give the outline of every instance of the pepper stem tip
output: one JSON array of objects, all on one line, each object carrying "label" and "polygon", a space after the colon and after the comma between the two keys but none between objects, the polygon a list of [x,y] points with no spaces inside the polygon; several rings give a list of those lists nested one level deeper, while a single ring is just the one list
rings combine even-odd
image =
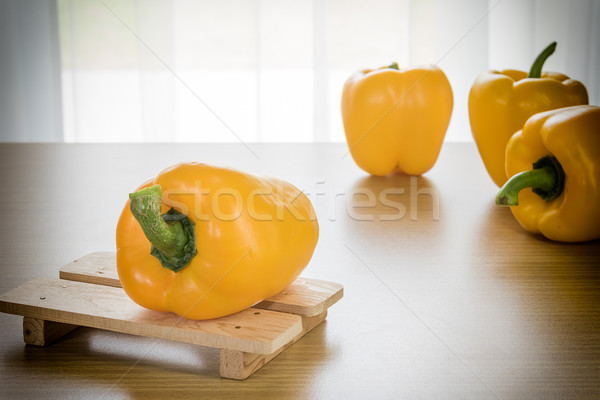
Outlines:
[{"label": "pepper stem tip", "polygon": [[399,64],[397,62],[393,62],[392,64],[387,67],[387,68],[392,69],[399,70]]},{"label": "pepper stem tip", "polygon": [[540,78],[541,76],[543,66],[545,62],[554,52],[557,46],[557,42],[552,42],[540,53],[533,63],[531,68],[527,77],[530,78]]}]

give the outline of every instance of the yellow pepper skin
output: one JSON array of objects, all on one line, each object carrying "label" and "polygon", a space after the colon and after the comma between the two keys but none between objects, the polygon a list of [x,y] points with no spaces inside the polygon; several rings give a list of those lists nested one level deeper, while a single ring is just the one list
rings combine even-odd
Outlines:
[{"label": "yellow pepper skin", "polygon": [[560,73],[546,72],[537,78],[528,78],[528,73],[516,70],[488,71],[477,77],[470,91],[468,103],[471,130],[479,152],[489,175],[499,188],[506,182],[507,178],[505,168],[505,153],[507,142],[514,133],[522,128],[527,119],[536,113],[569,106],[588,104],[588,95],[584,85]]},{"label": "yellow pepper skin", "polygon": [[[498,194],[496,202],[501,205],[511,205],[511,211],[519,223],[528,231],[541,234],[550,239],[565,242],[575,242],[592,240],[600,238],[600,107],[584,105],[564,108],[536,114],[527,121],[523,129],[515,133],[508,142],[506,153],[506,171],[510,179]],[[547,160],[554,159],[552,165],[534,165],[539,160]],[[536,192],[524,188],[533,188]]]},{"label": "yellow pepper skin", "polygon": [[[166,169],[131,194],[118,221],[116,232],[117,266],[120,281],[127,295],[136,303],[146,308],[159,311],[171,311],[183,317],[199,320],[216,318],[240,311],[283,290],[296,279],[312,257],[318,239],[319,229],[314,210],[308,198],[294,186],[278,179],[258,177],[231,169],[216,167],[198,163],[181,163]],[[184,235],[180,245],[173,245],[183,236],[178,220],[185,217],[191,222],[190,235]],[[153,254],[157,247],[164,257],[178,266],[178,272],[166,266]],[[178,251],[188,251],[191,245],[190,260],[178,264]],[[159,226],[170,209],[178,211],[165,226]],[[178,240],[162,240],[171,234]]]},{"label": "yellow pepper skin", "polygon": [[360,168],[372,175],[381,176],[394,172],[412,175],[420,175],[432,168],[436,161],[443,142],[453,109],[453,96],[450,83],[441,69],[435,66],[426,66],[418,68],[400,70],[394,65],[374,70],[363,70],[352,75],[346,82],[343,89],[341,106],[343,122],[347,143],[353,159]]}]

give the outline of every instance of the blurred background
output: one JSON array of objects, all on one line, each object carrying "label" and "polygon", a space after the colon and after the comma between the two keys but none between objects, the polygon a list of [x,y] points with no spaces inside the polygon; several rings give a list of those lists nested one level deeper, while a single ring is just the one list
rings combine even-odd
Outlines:
[{"label": "blurred background", "polygon": [[403,68],[432,63],[442,67],[452,84],[455,106],[446,141],[471,141],[467,104],[468,92],[477,75],[489,69],[528,69],[538,53],[553,40],[558,42],[557,50],[543,69],[561,72],[587,85],[591,105],[600,102],[600,0],[300,0],[0,0],[0,142],[344,142],[340,110],[342,83],[356,70],[380,67],[397,61]]}]

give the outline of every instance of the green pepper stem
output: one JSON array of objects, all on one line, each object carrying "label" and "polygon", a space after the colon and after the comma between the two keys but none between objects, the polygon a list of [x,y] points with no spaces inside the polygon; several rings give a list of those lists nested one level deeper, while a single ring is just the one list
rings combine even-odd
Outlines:
[{"label": "green pepper stem", "polygon": [[548,57],[553,54],[557,46],[557,42],[553,42],[547,46],[538,56],[533,63],[531,68],[527,77],[530,78],[540,78],[541,76],[543,66]]},{"label": "green pepper stem", "polygon": [[129,194],[131,212],[140,225],[146,237],[152,245],[151,254],[158,258],[164,267],[176,272],[187,265],[196,252],[193,224],[187,217],[173,210],[161,216],[162,204],[162,194],[160,185],[154,185]]},{"label": "green pepper stem", "polygon": [[387,67],[387,68],[392,69],[399,70],[399,64],[397,62],[393,62],[392,64]]},{"label": "green pepper stem", "polygon": [[516,174],[507,181],[498,193],[496,197],[496,204],[502,206],[518,206],[518,193],[525,188],[532,188],[532,190],[547,202],[552,200],[562,193],[564,188],[565,174],[560,164],[556,158],[551,156],[547,156],[540,159],[533,164],[533,169]]}]

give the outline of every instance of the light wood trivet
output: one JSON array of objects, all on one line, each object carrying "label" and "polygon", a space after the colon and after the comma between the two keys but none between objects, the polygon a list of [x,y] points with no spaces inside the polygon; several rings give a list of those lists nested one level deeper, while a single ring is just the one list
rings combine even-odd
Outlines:
[{"label": "light wood trivet", "polygon": [[198,321],[186,319],[171,313],[151,311],[139,306],[129,299],[121,287],[116,270],[115,253],[100,252],[87,255],[67,265],[60,269],[60,278],[36,278],[0,296],[0,312],[22,315],[24,340],[27,344],[45,346],[80,326],[220,348],[220,373],[222,377],[234,379],[245,379],[298,340],[326,318],[328,308],[343,297],[343,288],[340,284],[300,277],[290,286],[278,294],[252,307],[232,315],[212,320]]}]

